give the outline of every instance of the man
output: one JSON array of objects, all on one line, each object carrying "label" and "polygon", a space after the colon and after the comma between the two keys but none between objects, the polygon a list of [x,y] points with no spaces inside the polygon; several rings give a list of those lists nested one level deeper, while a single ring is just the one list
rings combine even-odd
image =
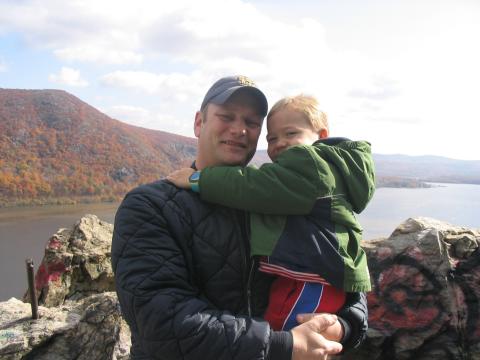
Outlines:
[{"label": "man", "polygon": [[[201,202],[196,193],[179,189],[164,180],[136,188],[128,194],[117,211],[112,247],[112,259],[117,291],[123,314],[132,332],[132,359],[249,359],[296,360],[325,359],[328,354],[338,353],[343,347],[338,343],[326,340],[320,333],[335,322],[336,318],[330,315],[304,316],[302,324],[289,331],[273,331],[261,317],[267,303],[269,286],[272,279],[257,271],[257,264],[249,257],[248,224],[244,212],[220,206]],[[198,143],[198,152],[195,164],[197,169],[215,165],[246,165],[254,155],[263,120],[268,110],[267,100],[264,95],[249,79],[240,76],[222,78],[212,85],[195,117],[194,128]],[[366,302],[363,294],[353,294],[339,313],[344,332],[342,342],[345,347],[355,346],[362,340],[366,327]]]}]

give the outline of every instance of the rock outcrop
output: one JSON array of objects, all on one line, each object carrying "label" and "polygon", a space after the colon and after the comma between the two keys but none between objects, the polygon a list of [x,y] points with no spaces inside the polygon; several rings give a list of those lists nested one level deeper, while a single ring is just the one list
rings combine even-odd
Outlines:
[{"label": "rock outcrop", "polygon": [[128,327],[121,317],[116,294],[111,292],[93,295],[78,301],[66,301],[62,306],[51,308],[39,307],[40,319],[31,321],[31,312],[30,305],[14,298],[0,304],[0,358],[7,360],[34,359],[38,360],[65,359],[83,359],[87,360],[100,359],[129,359],[130,341],[130,333]]},{"label": "rock outcrop", "polygon": [[78,300],[90,295],[114,290],[114,284],[110,253],[113,225],[100,220],[94,215],[86,215],[79,220],[72,229],[61,229],[48,240],[45,250],[45,254],[35,277],[35,285],[39,304],[49,307],[62,305],[65,300]]},{"label": "rock outcrop", "polygon": [[480,359],[480,318],[479,314],[480,284],[480,232],[473,230],[454,226],[428,218],[409,219],[396,228],[389,238],[365,243],[372,280],[373,289],[368,295],[369,317],[369,328],[367,340],[360,350],[343,357],[345,359],[393,360],[412,359],[420,360],[445,359]]},{"label": "rock outcrop", "polygon": [[[397,227],[389,238],[365,242],[373,286],[373,290],[368,294],[370,326],[365,343],[361,348],[338,357],[344,360],[463,359],[480,359],[480,231],[455,226],[427,218],[409,219]],[[96,216],[86,215],[71,229],[60,229],[47,243],[45,256],[36,274],[36,284],[40,307],[40,320],[31,320],[30,304],[14,299],[0,303],[0,359],[129,359],[130,335],[128,327],[121,317],[118,301],[113,290],[113,278],[110,262],[110,250],[112,225],[101,221]]]},{"label": "rock outcrop", "polygon": [[13,298],[6,302],[0,303],[0,359],[12,360],[23,359],[62,359],[111,360],[129,359],[130,341],[130,332],[127,325],[122,318],[117,298],[114,292],[113,276],[110,260],[110,251],[113,226],[99,219],[94,215],[86,215],[79,220],[72,229],[61,229],[48,240],[45,250],[45,254],[35,277],[36,290],[39,304],[39,320],[31,320],[31,308],[29,304]]}]

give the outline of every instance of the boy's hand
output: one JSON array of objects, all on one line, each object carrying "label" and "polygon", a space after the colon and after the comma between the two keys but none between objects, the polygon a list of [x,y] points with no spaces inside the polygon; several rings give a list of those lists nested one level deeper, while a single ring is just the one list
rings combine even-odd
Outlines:
[{"label": "boy's hand", "polygon": [[[340,342],[344,335],[343,328],[337,318],[335,323],[327,327],[322,331],[320,333],[325,339],[337,342]],[[306,314],[298,314],[296,319],[299,324],[304,323],[318,316],[320,316],[323,314],[313,313],[308,313]]]},{"label": "boy's hand", "polygon": [[333,325],[338,321],[335,315],[327,314],[314,314],[308,320],[306,316],[303,323],[290,330],[293,338],[293,347],[292,360],[310,360],[327,359],[329,354],[338,354],[342,349],[342,345],[338,342],[327,340],[324,336],[320,335],[329,327]]},{"label": "boy's hand", "polygon": [[189,181],[189,178],[195,170],[191,168],[182,168],[182,169],[174,171],[166,177],[167,180],[171,182],[176,186],[180,188],[186,189],[190,189],[191,185]]}]

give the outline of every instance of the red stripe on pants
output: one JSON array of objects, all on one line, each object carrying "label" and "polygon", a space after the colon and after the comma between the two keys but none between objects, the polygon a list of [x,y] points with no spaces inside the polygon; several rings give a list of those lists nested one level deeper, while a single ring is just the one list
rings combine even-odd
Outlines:
[{"label": "red stripe on pants", "polygon": [[[281,330],[286,319],[290,314],[298,299],[305,283],[306,282],[282,277],[277,277],[272,284],[269,297],[269,303],[266,311],[264,317],[270,324],[274,330]],[[312,303],[319,304],[314,313],[320,313],[326,312],[331,313],[335,313],[345,304],[346,293],[329,285],[323,285],[324,288],[320,299],[311,299]]]}]

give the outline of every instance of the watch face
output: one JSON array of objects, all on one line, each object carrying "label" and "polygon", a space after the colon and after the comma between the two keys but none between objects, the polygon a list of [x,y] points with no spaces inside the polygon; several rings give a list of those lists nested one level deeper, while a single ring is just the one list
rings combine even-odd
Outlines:
[{"label": "watch face", "polygon": [[189,181],[192,182],[196,182],[198,181],[200,176],[200,172],[198,171],[196,171],[189,177]]}]

